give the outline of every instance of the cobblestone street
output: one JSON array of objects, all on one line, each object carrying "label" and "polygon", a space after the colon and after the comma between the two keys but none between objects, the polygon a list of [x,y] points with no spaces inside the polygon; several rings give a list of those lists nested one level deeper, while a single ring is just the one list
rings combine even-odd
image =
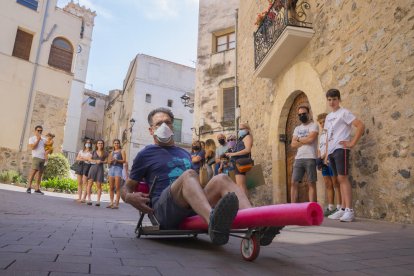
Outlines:
[{"label": "cobblestone street", "polygon": [[136,239],[134,233],[138,213],[131,207],[122,203],[119,210],[105,209],[106,201],[100,207],[81,205],[73,201],[73,195],[64,195],[46,192],[44,196],[25,193],[23,188],[0,184],[0,275],[81,275],[85,274],[102,275],[288,275],[414,275],[414,226],[359,219],[353,223],[344,223],[326,220],[321,227],[286,227],[270,246],[262,247],[258,259],[252,263],[243,261],[240,255],[240,239],[231,238],[229,244],[221,247],[213,246],[206,235],[201,235],[197,238],[146,238]]}]

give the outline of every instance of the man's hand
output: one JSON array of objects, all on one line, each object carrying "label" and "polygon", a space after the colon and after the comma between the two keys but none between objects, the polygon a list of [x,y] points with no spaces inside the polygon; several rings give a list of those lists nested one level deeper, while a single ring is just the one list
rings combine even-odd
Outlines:
[{"label": "man's hand", "polygon": [[155,211],[149,207],[148,204],[150,200],[149,198],[149,194],[139,193],[140,192],[136,193],[128,193],[126,196],[126,203],[128,203],[135,207],[137,209],[144,213],[151,213]]},{"label": "man's hand", "polygon": [[350,141],[340,141],[339,144],[341,144],[344,148],[349,149],[350,149],[355,145]]},{"label": "man's hand", "polygon": [[152,213],[153,211],[154,210],[147,205],[148,204],[150,200],[149,198],[149,194],[141,193],[142,192],[138,192],[136,193],[127,193],[125,199],[126,199],[125,202],[131,205],[140,211],[144,213]]}]

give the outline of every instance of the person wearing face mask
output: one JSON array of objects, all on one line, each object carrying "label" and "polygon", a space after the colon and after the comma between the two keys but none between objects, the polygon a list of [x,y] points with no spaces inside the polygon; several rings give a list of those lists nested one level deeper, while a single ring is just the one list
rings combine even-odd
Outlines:
[{"label": "person wearing face mask", "polygon": [[232,152],[227,152],[225,156],[231,157],[231,161],[233,162],[235,169],[235,174],[236,184],[243,190],[246,195],[248,194],[246,183],[246,173],[238,171],[235,163],[237,159],[250,157],[253,144],[253,137],[249,125],[246,123],[240,123],[239,126],[238,136],[239,136],[235,146],[233,148]]},{"label": "person wearing face mask", "polygon": [[200,141],[193,141],[192,146],[191,154],[192,168],[198,173],[199,173],[201,166],[204,164],[205,160],[205,152],[202,148],[201,143]]},{"label": "person wearing face mask", "polygon": [[[138,153],[133,162],[131,171],[126,183],[121,190],[121,196],[124,201],[144,213],[153,213],[160,225],[160,229],[177,229],[182,220],[187,217],[196,214],[200,215],[208,225],[208,233],[213,244],[222,245],[228,242],[230,229],[238,210],[251,207],[250,202],[240,188],[236,186],[227,175],[222,174],[213,177],[203,189],[200,184],[199,176],[192,167],[192,158],[190,153],[174,144],[172,127],[174,120],[174,114],[167,108],[157,108],[148,114],[149,132],[155,143],[147,146]],[[143,178],[150,186],[151,194],[135,192],[138,184]],[[194,151],[200,151],[200,143],[194,143]]]},{"label": "person wearing face mask", "polygon": [[301,124],[294,129],[291,145],[293,148],[297,149],[297,153],[295,159],[292,176],[291,195],[291,203],[297,202],[298,198],[298,185],[302,180],[306,171],[307,178],[309,185],[309,201],[313,202],[317,201],[316,187],[317,175],[316,169],[317,149],[318,125],[313,122],[309,116],[309,107],[305,106],[299,106],[298,111],[297,109],[299,119]]},{"label": "person wearing face mask", "polygon": [[[77,192],[77,197],[76,201],[78,202],[82,202],[82,198],[85,202],[86,194],[87,177],[91,165],[89,161],[88,161],[92,156],[92,144],[90,139],[86,140],[84,144],[84,148],[81,150],[79,152],[76,159],[79,163],[79,168],[77,172],[75,172],[77,176],[78,189]],[[84,196],[82,197],[82,191],[84,191]]]},{"label": "person wearing face mask", "polygon": [[228,149],[227,140],[226,142],[226,137],[223,133],[219,133],[217,136],[217,140],[219,144],[219,145],[216,150],[215,159],[214,175],[217,175],[218,173],[218,169],[220,168],[221,162],[221,157]]}]

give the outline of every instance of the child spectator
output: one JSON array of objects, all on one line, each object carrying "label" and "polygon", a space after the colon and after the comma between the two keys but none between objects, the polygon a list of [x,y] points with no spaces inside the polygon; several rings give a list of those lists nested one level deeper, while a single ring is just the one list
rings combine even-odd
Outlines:
[{"label": "child spectator", "polygon": [[53,153],[53,146],[54,142],[53,137],[54,139],[55,135],[49,132],[46,136],[46,139],[44,147],[45,151],[45,165],[47,164],[48,160],[48,156]]},{"label": "child spectator", "polygon": [[[333,173],[332,169],[329,165],[324,162],[327,157],[327,131],[324,127],[325,123],[325,119],[328,113],[322,113],[317,116],[317,120],[319,124],[321,131],[319,138],[319,143],[317,165],[317,170],[322,171],[322,175],[325,183],[328,205],[324,212],[324,216],[328,216],[332,214],[341,208],[341,195],[340,191],[339,186]],[[337,205],[335,209],[334,202],[334,198],[336,198]]]}]

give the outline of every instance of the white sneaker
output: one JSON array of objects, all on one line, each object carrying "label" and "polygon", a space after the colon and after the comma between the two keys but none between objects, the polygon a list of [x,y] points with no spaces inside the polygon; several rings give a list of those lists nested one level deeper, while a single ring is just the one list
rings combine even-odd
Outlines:
[{"label": "white sneaker", "polygon": [[343,222],[350,222],[354,221],[355,217],[354,211],[352,209],[346,208],[345,212],[344,212],[343,216],[340,217],[340,221]]},{"label": "white sneaker", "polygon": [[344,215],[345,211],[341,209],[338,210],[332,214],[328,216],[329,219],[338,220]]}]

